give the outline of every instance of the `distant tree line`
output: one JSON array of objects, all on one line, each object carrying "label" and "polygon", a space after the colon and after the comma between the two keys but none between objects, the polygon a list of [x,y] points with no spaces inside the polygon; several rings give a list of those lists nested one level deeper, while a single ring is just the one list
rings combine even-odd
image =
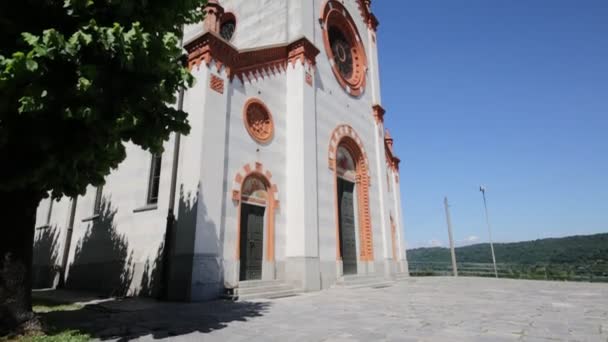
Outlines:
[{"label": "distant tree line", "polygon": [[[588,236],[574,236],[562,238],[554,238],[512,243],[500,243],[494,244],[495,252],[500,276],[515,278],[566,280],[608,281],[608,234],[597,234]],[[419,275],[426,275],[449,274],[451,258],[448,248],[435,247],[433,248],[418,248],[407,251],[408,262],[412,265],[411,269]],[[493,272],[483,272],[484,266],[479,264],[491,264],[492,260],[489,243],[456,248],[456,258],[464,275],[493,275]]]}]

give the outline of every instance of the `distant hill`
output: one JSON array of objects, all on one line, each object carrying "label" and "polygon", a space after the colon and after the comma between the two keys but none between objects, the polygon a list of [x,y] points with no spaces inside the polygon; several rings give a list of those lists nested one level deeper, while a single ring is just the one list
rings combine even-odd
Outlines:
[{"label": "distant hill", "polygon": [[[502,263],[530,265],[535,264],[567,264],[608,263],[608,233],[585,236],[575,236],[560,238],[552,238],[512,243],[495,243],[494,245],[497,262]],[[408,263],[426,263],[430,262],[447,263],[451,262],[449,248],[418,248],[407,251]],[[486,243],[456,248],[456,256],[459,263],[492,263],[490,245]]]}]

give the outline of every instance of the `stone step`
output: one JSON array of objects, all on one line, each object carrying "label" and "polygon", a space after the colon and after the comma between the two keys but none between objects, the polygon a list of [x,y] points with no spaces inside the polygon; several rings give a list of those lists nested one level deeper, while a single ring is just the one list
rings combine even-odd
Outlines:
[{"label": "stone step", "polygon": [[391,286],[393,282],[382,277],[374,274],[375,275],[347,275],[339,279],[333,287],[342,288],[354,288],[377,287],[379,288]]},{"label": "stone step", "polygon": [[240,281],[237,287],[241,289],[245,288],[249,288],[265,286],[272,286],[282,284],[282,280],[250,280],[246,281]]},{"label": "stone step", "polygon": [[332,288],[352,289],[365,288],[382,288],[389,287],[395,284],[391,281],[374,281],[376,282],[354,283],[356,284],[348,283],[338,283],[332,286]]},{"label": "stone step", "polygon": [[270,299],[292,296],[296,295],[302,291],[293,287],[293,286],[280,280],[256,280],[252,281],[241,281],[237,288],[233,289],[231,293],[228,289],[226,296],[225,294],[223,298],[231,300],[235,300]]},{"label": "stone step", "polygon": [[398,280],[402,280],[409,279],[410,277],[409,273],[399,273],[395,274],[395,279]]},{"label": "stone step", "polygon": [[337,283],[340,284],[354,285],[358,284],[373,283],[386,281],[386,279],[382,277],[361,277],[363,278],[347,279],[338,279]]},{"label": "stone step", "polygon": [[352,274],[350,275],[343,275],[340,279],[344,280],[345,281],[355,280],[368,279],[376,279],[380,277],[376,274]]},{"label": "stone step", "polygon": [[287,290],[268,292],[244,295],[239,296],[236,300],[241,301],[246,301],[256,299],[275,299],[296,296],[303,291],[296,289],[292,288]]},{"label": "stone step", "polygon": [[235,294],[239,296],[249,295],[261,293],[278,292],[286,290],[290,290],[294,288],[287,284],[282,284],[280,283],[276,285],[264,286],[255,287],[235,288]]}]

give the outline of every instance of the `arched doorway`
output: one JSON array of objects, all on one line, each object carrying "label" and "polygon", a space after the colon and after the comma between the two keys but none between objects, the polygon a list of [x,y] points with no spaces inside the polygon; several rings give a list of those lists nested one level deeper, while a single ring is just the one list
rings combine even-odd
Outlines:
[{"label": "arched doorway", "polygon": [[343,274],[357,274],[357,245],[356,230],[355,201],[354,190],[355,192],[356,172],[355,161],[350,151],[345,146],[341,145],[337,149],[336,166],[336,176],[338,204],[338,229],[340,257],[342,260]]},{"label": "arched doorway", "polygon": [[263,260],[264,250],[264,235],[267,208],[269,201],[268,192],[269,186],[264,178],[254,174],[247,177],[243,182],[241,194],[240,217],[240,228],[239,247],[240,263],[239,280],[242,281],[262,279]]},{"label": "arched doorway", "polygon": [[[331,136],[329,151],[329,166],[334,172],[335,184],[336,246],[339,274],[349,274],[364,273],[369,271],[367,262],[374,261],[373,241],[369,203],[369,189],[370,183],[368,159],[362,145],[362,141],[355,131],[348,125],[341,125],[336,128]],[[364,264],[367,271],[358,269]]]}]

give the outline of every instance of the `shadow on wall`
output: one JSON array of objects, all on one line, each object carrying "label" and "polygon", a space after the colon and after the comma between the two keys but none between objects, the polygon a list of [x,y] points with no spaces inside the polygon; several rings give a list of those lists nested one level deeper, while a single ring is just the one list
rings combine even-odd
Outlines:
[{"label": "shadow on wall", "polygon": [[32,288],[37,289],[50,288],[55,287],[58,280],[59,272],[59,256],[58,245],[59,235],[60,235],[56,226],[50,226],[52,227],[41,228],[36,234],[33,249],[32,284]]},{"label": "shadow on wall", "polygon": [[[195,301],[216,298],[222,293],[218,285],[220,279],[223,275],[219,257],[219,239],[217,235],[215,223],[208,219],[207,210],[201,197],[200,183],[195,195],[190,192],[184,193],[183,185],[180,189],[180,193],[177,217],[173,231],[173,243],[170,271],[169,299],[176,300]],[[195,239],[205,242],[205,251],[195,251]],[[215,241],[215,246],[210,242]]]},{"label": "shadow on wall", "polygon": [[133,255],[129,252],[128,243],[124,235],[118,234],[114,220],[117,210],[105,196],[101,202],[99,216],[88,224],[86,233],[79,241],[76,247],[74,260],[70,266],[66,287],[70,289],[91,291],[106,296],[125,296],[128,292],[133,276]]},{"label": "shadow on wall", "polygon": [[141,296],[157,298],[159,296],[161,287],[162,275],[162,261],[164,246],[162,242],[158,249],[155,257],[152,261],[149,259],[145,262],[143,274],[141,280],[139,294]]},{"label": "shadow on wall", "polygon": [[190,192],[184,193],[183,184],[180,188],[178,210],[176,220],[173,226],[172,235],[173,247],[171,250],[169,297],[172,300],[180,300],[185,301],[190,300],[192,276],[193,256],[196,230],[196,226],[198,207],[198,199],[199,191],[194,195]]}]

